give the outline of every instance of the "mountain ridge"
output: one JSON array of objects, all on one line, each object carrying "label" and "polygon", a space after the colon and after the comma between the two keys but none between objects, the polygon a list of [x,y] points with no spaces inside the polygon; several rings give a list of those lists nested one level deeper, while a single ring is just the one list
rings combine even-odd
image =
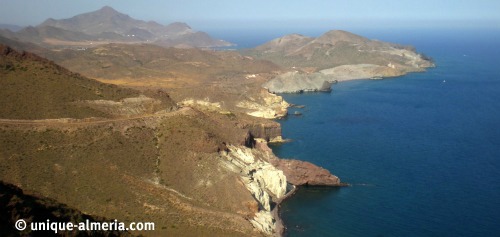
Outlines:
[{"label": "mountain ridge", "polygon": [[286,35],[263,44],[252,49],[243,50],[242,54],[261,60],[268,60],[293,72],[279,75],[262,86],[271,92],[280,93],[293,93],[305,91],[330,91],[329,84],[341,81],[359,79],[377,79],[385,77],[392,77],[404,75],[411,72],[421,72],[434,65],[431,59],[424,55],[417,52],[414,47],[373,40],[342,30],[331,30],[315,38],[296,34]]},{"label": "mountain ridge", "polygon": [[70,18],[56,20],[58,19],[49,18],[35,27],[31,26],[23,28],[18,32],[14,32],[7,30],[0,30],[0,34],[11,39],[17,39],[49,47],[91,47],[96,44],[109,43],[152,43],[167,47],[219,47],[233,45],[230,43],[222,40],[214,39],[204,32],[193,30],[187,23],[179,22],[174,22],[167,25],[163,25],[153,21],[148,21],[138,20],[116,10],[109,6],[105,6],[98,10],[77,15]]},{"label": "mountain ridge", "polygon": [[298,34],[293,34],[274,39],[268,42],[251,49],[242,50],[242,54],[261,59],[268,60],[285,67],[313,67],[319,70],[331,68],[337,66],[352,64],[373,64],[385,66],[390,63],[405,66],[412,57],[418,57],[423,60],[417,61],[423,65],[409,65],[416,67],[420,66],[425,67],[431,66],[431,64],[424,55],[417,53],[413,47],[401,45],[369,39],[343,30],[331,30],[318,37],[309,37]]}]

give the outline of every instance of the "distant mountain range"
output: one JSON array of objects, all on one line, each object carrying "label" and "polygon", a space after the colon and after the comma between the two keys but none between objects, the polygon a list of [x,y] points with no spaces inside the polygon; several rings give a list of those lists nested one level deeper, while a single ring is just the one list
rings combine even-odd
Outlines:
[{"label": "distant mountain range", "polygon": [[20,30],[24,27],[21,26],[9,24],[0,24],[0,30],[4,29],[5,30],[9,30],[15,32]]},{"label": "distant mountain range", "polygon": [[60,46],[71,47],[88,47],[96,44],[111,43],[150,43],[168,47],[219,47],[232,45],[231,43],[221,40],[213,39],[206,33],[193,30],[190,26],[185,23],[176,22],[165,26],[153,21],[147,21],[137,20],[125,14],[119,12],[108,6],[106,6],[96,11],[82,14],[66,19],[57,20],[50,18],[39,25],[35,27],[30,26],[17,31],[11,27],[3,27],[7,29],[0,29],[0,34],[8,38],[28,42],[34,43],[48,47],[55,47]]}]

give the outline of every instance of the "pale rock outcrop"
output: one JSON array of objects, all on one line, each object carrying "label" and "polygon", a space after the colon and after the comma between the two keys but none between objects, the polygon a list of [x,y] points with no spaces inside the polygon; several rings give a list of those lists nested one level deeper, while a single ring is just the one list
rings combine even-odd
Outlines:
[{"label": "pale rock outcrop", "polygon": [[264,187],[273,194],[276,198],[280,198],[284,196],[286,192],[286,178],[281,170],[277,170],[274,166],[269,163],[265,162],[264,164],[260,166],[261,169],[256,170],[253,175],[254,179],[258,182],[260,186]]},{"label": "pale rock outcrop", "polygon": [[[76,103],[83,103],[95,109],[117,116],[132,116],[144,114],[152,114],[157,112],[161,110],[162,104],[161,100],[154,99],[143,95],[137,96],[139,97],[125,98],[118,102],[109,100],[89,100]],[[169,108],[170,111],[174,108]]]},{"label": "pale rock outcrop", "polygon": [[269,195],[262,187],[258,182],[254,182],[251,177],[242,177],[242,182],[246,185],[247,189],[251,192],[254,197],[259,203],[262,208],[266,211],[271,211],[270,205],[271,201],[271,199]]},{"label": "pale rock outcrop", "polygon": [[178,103],[181,106],[199,107],[203,107],[210,110],[212,110],[219,111],[221,108],[221,104],[218,102],[210,102],[210,98],[206,98],[203,100],[187,99],[182,101]]},{"label": "pale rock outcrop", "polygon": [[227,145],[229,152],[222,152],[222,157],[224,158],[226,169],[239,173],[242,181],[253,196],[259,202],[261,209],[254,217],[251,221],[254,227],[265,233],[270,235],[274,233],[276,229],[275,220],[271,213],[271,204],[274,198],[278,199],[283,197],[287,192],[287,179],[283,172],[275,167],[265,159],[270,155],[265,151],[239,146]]},{"label": "pale rock outcrop", "polygon": [[290,93],[313,92],[322,91],[327,92],[331,91],[331,84],[329,81],[328,77],[321,73],[305,73],[297,71],[292,72],[288,72],[280,75],[263,84],[262,86],[267,89],[271,92],[276,93]]},{"label": "pale rock outcrop", "polygon": [[266,211],[260,211],[255,215],[254,219],[250,220],[250,221],[257,229],[261,230],[265,233],[273,233],[275,230],[275,224],[276,220],[275,220],[270,212]]},{"label": "pale rock outcrop", "polygon": [[270,93],[266,90],[262,90],[260,94],[262,101],[250,100],[245,100],[239,101],[236,105],[237,107],[242,108],[249,110],[248,114],[255,117],[259,117],[264,118],[271,119],[283,117],[287,115],[287,109],[290,105],[280,96]]}]

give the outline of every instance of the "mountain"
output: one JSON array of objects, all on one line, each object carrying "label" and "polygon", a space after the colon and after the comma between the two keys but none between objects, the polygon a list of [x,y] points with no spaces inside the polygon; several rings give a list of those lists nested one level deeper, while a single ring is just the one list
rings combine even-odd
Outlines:
[{"label": "mountain", "polygon": [[168,26],[164,26],[152,21],[148,22],[140,20],[136,20],[125,14],[119,12],[108,6],[105,6],[99,10],[92,12],[81,14],[68,19],[57,20],[50,18],[45,21],[37,27],[50,26],[66,30],[73,31],[77,30],[78,31],[90,35],[98,35],[106,32],[115,33],[123,35],[127,35],[134,32],[131,31],[138,31],[142,30],[150,32],[155,36],[162,34],[168,34],[191,33],[192,31],[188,25],[180,23],[174,23]]},{"label": "mountain", "polygon": [[0,29],[10,30],[11,31],[15,32],[20,30],[24,27],[21,26],[9,24],[0,24]]},{"label": "mountain", "polygon": [[66,19],[57,20],[50,18],[39,25],[35,27],[28,27],[16,32],[4,30],[0,32],[4,36],[12,39],[16,38],[20,40],[39,44],[49,47],[63,46],[84,47],[90,47],[97,44],[116,42],[127,43],[152,43],[168,47],[213,47],[230,46],[231,44],[225,41],[211,38],[208,34],[193,30],[190,26],[185,23],[176,22],[165,26],[153,21],[147,21],[137,20],[125,14],[119,12],[108,6],[106,6],[96,11],[82,14]]},{"label": "mountain", "polygon": [[432,66],[432,63],[424,56],[415,52],[415,50],[411,47],[373,40],[341,30],[332,30],[316,38],[295,34],[282,37],[243,52],[245,54],[256,58],[269,60],[279,65],[287,67],[311,67],[319,70],[324,69],[332,68],[337,66],[359,64],[371,64],[385,66],[390,64],[400,68],[405,71],[410,70],[423,70],[421,68]]},{"label": "mountain", "polygon": [[278,38],[252,49],[244,50],[242,54],[258,59],[269,60],[292,71],[277,76],[262,86],[271,92],[284,93],[293,93],[307,91],[329,91],[331,83],[348,80],[390,77],[400,76],[410,72],[423,72],[426,68],[434,66],[432,60],[422,54],[417,53],[413,47],[372,40],[343,30],[331,30],[316,38],[296,34],[288,35]]}]

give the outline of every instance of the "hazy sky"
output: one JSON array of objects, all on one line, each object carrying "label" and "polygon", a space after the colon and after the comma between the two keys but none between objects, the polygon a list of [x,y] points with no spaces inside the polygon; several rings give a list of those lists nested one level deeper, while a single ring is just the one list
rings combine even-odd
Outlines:
[{"label": "hazy sky", "polygon": [[39,24],[46,19],[50,17],[57,19],[67,18],[82,13],[97,10],[103,6],[108,5],[123,13],[142,20],[154,20],[165,25],[174,21],[184,21],[199,30],[206,30],[222,28],[264,28],[283,27],[294,28],[315,27],[319,28],[366,27],[487,27],[500,28],[500,0],[365,0],[289,0],[285,1],[277,0],[259,0],[239,1],[233,0],[203,1],[185,0],[181,1],[165,0],[0,0],[0,23],[16,24],[22,26]]}]

